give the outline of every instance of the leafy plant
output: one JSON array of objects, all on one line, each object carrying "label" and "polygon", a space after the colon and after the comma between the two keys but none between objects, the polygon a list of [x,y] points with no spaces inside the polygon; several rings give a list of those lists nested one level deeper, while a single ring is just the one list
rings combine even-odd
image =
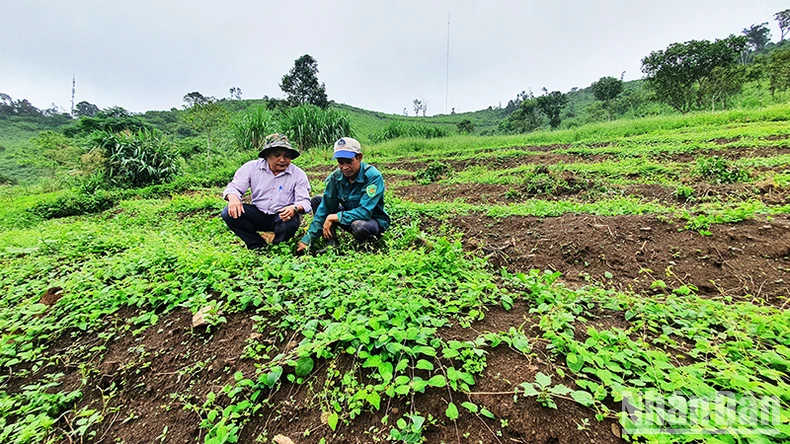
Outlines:
[{"label": "leafy plant", "polygon": [[679,200],[686,202],[693,200],[694,193],[694,189],[692,187],[685,185],[681,185],[676,188],[674,193],[675,197]]},{"label": "leafy plant", "polygon": [[449,169],[447,165],[439,161],[435,161],[423,169],[415,173],[415,180],[419,183],[423,185],[435,182],[448,172]]},{"label": "leafy plant", "polygon": [[172,152],[172,147],[168,139],[157,131],[141,130],[135,133],[129,131],[118,133],[95,133],[94,139],[98,146],[104,153],[105,160],[104,171],[105,176],[111,185],[121,187],[142,187],[147,185],[163,183],[171,179],[182,169]]},{"label": "leafy plant", "polygon": [[750,178],[748,171],[743,170],[726,159],[718,156],[711,157],[699,157],[696,161],[695,173],[705,179],[715,183],[724,184],[742,182]]},{"label": "leafy plant", "polygon": [[554,397],[567,395],[573,392],[573,390],[562,384],[551,386],[551,377],[546,375],[542,372],[538,372],[535,377],[535,383],[525,382],[520,385],[523,390],[522,395],[525,397],[535,397],[537,402],[546,407],[556,409],[557,405],[553,398]]},{"label": "leafy plant", "polygon": [[337,140],[344,136],[353,137],[354,133],[347,114],[342,111],[331,108],[324,109],[314,105],[304,104],[285,111],[281,118],[280,129],[299,147],[306,150],[317,147],[329,147]]},{"label": "leafy plant", "polygon": [[266,136],[276,131],[278,124],[271,113],[266,108],[258,107],[246,113],[239,119],[232,123],[233,139],[237,149],[243,151],[252,150],[258,152],[263,148]]},{"label": "leafy plant", "polygon": [[422,436],[423,428],[426,418],[417,414],[406,415],[409,421],[408,422],[403,418],[398,419],[395,426],[390,431],[390,439],[407,444],[415,444],[424,442],[425,438]]}]

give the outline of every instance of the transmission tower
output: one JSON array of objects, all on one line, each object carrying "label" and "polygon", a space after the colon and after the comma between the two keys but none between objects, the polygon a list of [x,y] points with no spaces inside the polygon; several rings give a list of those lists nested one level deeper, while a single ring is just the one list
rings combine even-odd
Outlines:
[{"label": "transmission tower", "polygon": [[71,106],[71,112],[70,114],[73,119],[74,116],[74,106],[75,90],[76,84],[75,79],[75,75],[73,75],[72,87]]}]

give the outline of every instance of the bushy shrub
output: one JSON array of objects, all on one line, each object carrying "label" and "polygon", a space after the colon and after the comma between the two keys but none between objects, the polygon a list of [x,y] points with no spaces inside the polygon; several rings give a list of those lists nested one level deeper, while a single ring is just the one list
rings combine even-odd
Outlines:
[{"label": "bushy shrub", "polygon": [[465,119],[457,123],[457,128],[460,134],[461,133],[469,134],[473,132],[475,128],[474,124],[469,119]]},{"label": "bushy shrub", "polygon": [[71,137],[81,135],[87,135],[97,131],[117,133],[115,132],[150,130],[151,126],[139,117],[119,107],[115,107],[98,112],[94,117],[80,117],[74,124],[64,128],[64,135]]},{"label": "bushy shrub", "polygon": [[532,172],[527,172],[523,177],[523,192],[529,196],[540,195],[556,195],[573,194],[589,190],[596,190],[596,183],[583,177],[579,177],[568,171],[564,171],[559,169],[551,170],[543,165],[535,167]]},{"label": "bushy shrub", "polygon": [[141,130],[135,133],[127,131],[119,133],[95,133],[95,141],[106,159],[104,166],[104,175],[110,185],[120,187],[139,187],[166,182],[180,171],[180,165],[173,154],[172,143],[157,131]]},{"label": "bushy shrub", "polygon": [[46,219],[65,217],[100,212],[110,208],[115,204],[114,198],[109,193],[102,191],[98,191],[92,194],[69,192],[58,197],[54,200],[41,202],[35,205],[31,210],[34,214]]},{"label": "bushy shrub", "polygon": [[17,180],[0,173],[0,185],[13,185],[17,184]]},{"label": "bushy shrub", "polygon": [[80,156],[84,154],[84,149],[74,145],[73,141],[64,136],[62,133],[50,130],[47,130],[40,133],[31,140],[44,156],[58,165],[70,169],[79,169],[80,165]]},{"label": "bushy shrub", "polygon": [[415,174],[415,180],[419,183],[424,185],[435,182],[448,172],[449,169],[447,165],[439,161],[435,161],[430,164],[426,168],[419,171]]},{"label": "bushy shrub", "polygon": [[285,111],[280,122],[280,131],[288,136],[292,143],[305,150],[315,147],[324,146],[330,146],[337,140],[344,136],[354,137],[348,115],[344,112],[330,108],[324,109],[314,105],[305,104]]},{"label": "bushy shrub", "polygon": [[418,124],[410,124],[397,120],[393,120],[383,129],[370,135],[372,141],[378,143],[386,140],[390,140],[402,137],[412,137],[433,138],[449,136],[449,131],[443,127]]},{"label": "bushy shrub", "polygon": [[245,114],[239,119],[232,122],[231,127],[233,135],[233,139],[237,149],[244,151],[249,150],[259,151],[263,148],[264,142],[266,136],[277,131],[277,124],[271,112],[262,107],[258,107]]},{"label": "bushy shrub", "polygon": [[726,159],[718,156],[711,157],[701,157],[696,159],[696,166],[693,173],[709,181],[720,184],[724,184],[742,182],[748,180],[750,176],[748,171],[743,170]]}]

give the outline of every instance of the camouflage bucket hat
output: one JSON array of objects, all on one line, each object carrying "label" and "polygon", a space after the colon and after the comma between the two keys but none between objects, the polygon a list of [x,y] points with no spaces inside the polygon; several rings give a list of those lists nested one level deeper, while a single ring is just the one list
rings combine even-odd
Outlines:
[{"label": "camouflage bucket hat", "polygon": [[265,138],[265,143],[263,148],[260,152],[258,156],[260,158],[265,158],[267,155],[269,150],[276,148],[284,148],[290,151],[291,155],[291,159],[295,159],[300,155],[299,151],[292,146],[289,142],[287,136],[277,133],[269,135]]}]

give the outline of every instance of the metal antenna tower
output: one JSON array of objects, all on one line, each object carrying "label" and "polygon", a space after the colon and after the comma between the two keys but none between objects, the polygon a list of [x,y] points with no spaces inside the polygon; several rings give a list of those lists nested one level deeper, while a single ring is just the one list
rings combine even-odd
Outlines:
[{"label": "metal antenna tower", "polygon": [[71,110],[70,114],[73,119],[74,116],[74,108],[75,88],[76,84],[75,79],[75,75],[73,75],[72,89],[71,104]]}]

